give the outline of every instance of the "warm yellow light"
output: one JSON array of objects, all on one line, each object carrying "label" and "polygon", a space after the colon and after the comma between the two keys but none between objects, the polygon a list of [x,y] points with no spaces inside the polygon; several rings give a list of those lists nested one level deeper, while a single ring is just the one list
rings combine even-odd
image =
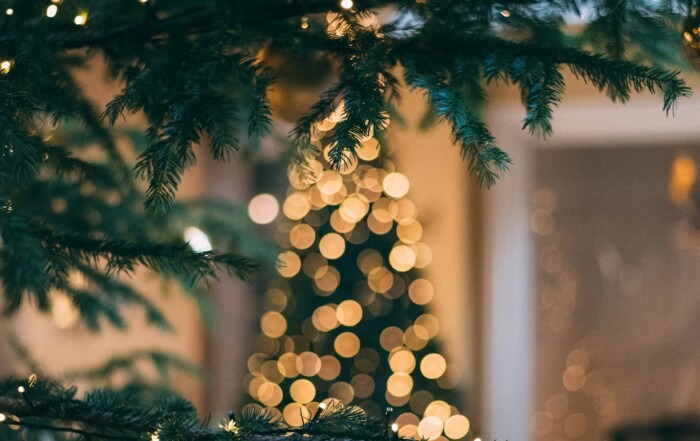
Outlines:
[{"label": "warm yellow light", "polygon": [[686,154],[682,154],[677,156],[674,160],[671,172],[671,178],[669,182],[668,189],[672,202],[678,205],[682,205],[688,201],[697,177],[697,166],[694,160]]},{"label": "warm yellow light", "polygon": [[335,357],[331,355],[328,355],[321,357],[321,369],[318,374],[319,377],[323,379],[328,381],[333,380],[338,377],[340,373],[341,367],[339,360]]},{"label": "warm yellow light", "polygon": [[5,12],[7,14],[5,15],[12,16],[14,12],[15,11],[11,8],[7,8]]},{"label": "warm yellow light", "polygon": [[160,441],[158,434],[152,434],[150,438],[150,441]]},{"label": "warm yellow light", "polygon": [[296,248],[301,250],[306,249],[312,246],[315,241],[315,237],[316,237],[314,229],[310,225],[301,223],[303,224],[298,224],[293,227],[290,232],[290,243]]},{"label": "warm yellow light", "polygon": [[355,326],[361,321],[363,314],[362,306],[354,300],[346,300],[341,302],[336,311],[335,310],[337,318],[340,323],[346,326]]},{"label": "warm yellow light", "polygon": [[510,17],[511,14],[510,13],[508,10],[503,10],[500,12],[502,16],[507,18]]},{"label": "warm yellow light", "polygon": [[261,317],[260,322],[261,329],[266,336],[273,338],[279,338],[286,332],[287,326],[286,319],[279,312],[273,311],[268,311]]},{"label": "warm yellow light", "polygon": [[309,27],[308,18],[309,17],[304,16],[303,18],[302,16],[301,27],[302,29],[306,29]]},{"label": "warm yellow light", "polygon": [[405,272],[413,268],[416,262],[416,255],[414,251],[409,247],[405,245],[400,245],[393,248],[389,256],[389,260],[391,265],[396,271],[401,272]]},{"label": "warm yellow light", "polygon": [[334,348],[336,352],[342,357],[346,358],[350,358],[354,356],[359,352],[360,348],[360,341],[358,337],[352,332],[345,332],[337,336],[334,342]]},{"label": "warm yellow light", "polygon": [[148,2],[148,0],[137,0],[139,3],[144,4]]},{"label": "warm yellow light", "polygon": [[432,353],[425,356],[422,360],[420,364],[420,369],[422,374],[427,378],[431,379],[435,379],[441,376],[445,373],[447,366],[445,359],[441,355],[436,353]]},{"label": "warm yellow light", "polygon": [[400,198],[406,195],[409,190],[410,184],[407,177],[400,173],[395,172],[389,174],[383,179],[382,183],[385,193],[389,196],[395,198]]},{"label": "warm yellow light", "polygon": [[87,18],[87,13],[83,12],[75,16],[73,21],[75,25],[82,26],[86,24]]},{"label": "warm yellow light", "polygon": [[[54,289],[49,291],[49,298],[51,305],[51,317],[55,325],[60,329],[69,329],[76,325],[80,317],[79,311],[70,297],[65,292]],[[73,285],[74,288],[78,289],[81,287]]]},{"label": "warm yellow light", "polygon": [[315,387],[311,381],[305,379],[301,379],[295,381],[290,387],[289,391],[292,399],[297,402],[302,404],[306,404],[312,402],[316,394],[316,390]]},{"label": "warm yellow light", "polygon": [[251,199],[248,205],[248,212],[249,216],[254,223],[261,224],[267,224],[273,221],[276,217],[279,211],[279,204],[276,198],[269,194],[259,194]]},{"label": "warm yellow light", "polygon": [[399,428],[397,423],[393,423],[391,426],[391,428],[394,433],[398,432],[398,430]]},{"label": "warm yellow light", "polygon": [[0,413],[0,423],[4,422],[6,420],[6,416],[4,414]]},{"label": "warm yellow light", "polygon": [[470,423],[467,417],[460,415],[452,415],[445,423],[444,430],[445,434],[448,438],[455,439],[460,439],[464,437],[468,432],[470,427]]},{"label": "warm yellow light", "polygon": [[350,9],[354,6],[354,2],[351,0],[342,0],[340,3],[341,8],[346,9]]},{"label": "warm yellow light", "polygon": [[413,387],[413,380],[411,376],[407,373],[399,372],[391,375],[387,381],[387,389],[390,394],[396,397],[405,397],[409,395]]},{"label": "warm yellow light", "polygon": [[434,440],[438,438],[441,434],[443,430],[443,422],[439,418],[432,416],[428,416],[423,418],[419,424],[419,433],[423,438],[427,438],[429,440]]},{"label": "warm yellow light", "polygon": [[26,389],[22,386],[19,386],[17,389],[20,394],[21,394],[25,393]]},{"label": "warm yellow light", "polygon": [[321,253],[325,258],[330,259],[337,259],[342,256],[345,250],[345,241],[342,236],[336,233],[328,233],[320,240],[319,245],[319,249]]},{"label": "warm yellow light", "polygon": [[283,414],[284,419],[288,425],[294,427],[298,427],[302,426],[305,422],[309,420],[311,416],[310,411],[306,407],[301,404],[297,403],[291,403],[284,407]]},{"label": "warm yellow light", "polygon": [[292,251],[287,251],[280,254],[278,258],[279,263],[278,270],[279,274],[283,276],[288,278],[292,277],[298,273],[301,268],[301,261],[298,255]]},{"label": "warm yellow light", "polygon": [[53,5],[49,5],[46,10],[46,16],[50,18],[52,18],[56,16],[58,8],[55,4],[51,4]]},{"label": "warm yellow light", "polygon": [[4,75],[9,73],[12,67],[12,62],[8,60],[4,60],[0,61],[0,73]]},{"label": "warm yellow light", "polygon": [[283,212],[289,219],[298,220],[304,217],[311,209],[311,204],[306,193],[300,192],[296,192],[287,197],[283,205]]},{"label": "warm yellow light", "polygon": [[335,399],[346,405],[350,403],[354,398],[355,393],[353,387],[349,383],[340,381],[335,383],[331,385],[328,392],[330,397]]}]

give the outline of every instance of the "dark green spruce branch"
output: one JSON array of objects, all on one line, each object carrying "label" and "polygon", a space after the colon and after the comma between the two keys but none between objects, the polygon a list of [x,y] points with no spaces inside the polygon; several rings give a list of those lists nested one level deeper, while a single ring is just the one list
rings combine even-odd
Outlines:
[{"label": "dark green spruce branch", "polygon": [[281,441],[302,439],[324,441],[400,441],[405,440],[392,430],[390,421],[383,421],[367,417],[365,413],[357,407],[331,403],[320,407],[315,415],[305,420],[301,426],[288,426],[278,417],[263,410],[251,409],[245,410],[238,415],[232,414],[215,428],[203,427],[190,403],[174,395],[166,395],[150,405],[139,402],[138,397],[107,391],[95,391],[87,393],[83,399],[76,399],[76,389],[66,389],[54,382],[39,381],[30,388],[26,381],[8,380],[0,385],[0,432],[3,425],[19,427],[25,430],[39,429],[52,432],[69,432],[85,436],[95,440],[110,440],[177,441],[181,440],[196,441],[212,440]]}]

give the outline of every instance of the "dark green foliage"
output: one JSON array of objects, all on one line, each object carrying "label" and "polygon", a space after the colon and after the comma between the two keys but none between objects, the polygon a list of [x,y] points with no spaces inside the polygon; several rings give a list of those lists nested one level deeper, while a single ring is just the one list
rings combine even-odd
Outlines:
[{"label": "dark green foliage", "polygon": [[[152,441],[156,435],[160,441],[214,441],[237,440],[282,441],[299,439],[325,441],[356,440],[379,441],[403,440],[388,430],[388,422],[368,418],[359,408],[334,405],[328,407],[301,427],[289,427],[272,414],[254,408],[244,410],[238,418],[223,421],[218,428],[203,427],[203,423],[199,421],[192,404],[181,398],[170,394],[163,394],[151,402],[137,395],[127,393],[98,390],[87,393],[83,399],[77,399],[75,388],[66,389],[57,383],[46,381],[37,381],[31,388],[26,381],[7,380],[0,384],[0,412],[6,419],[0,423],[0,438],[10,440],[31,438],[43,432],[50,432],[59,439],[63,435],[79,435],[92,440]],[[20,386],[25,388],[24,396],[17,391]],[[8,426],[20,429],[11,430]]]}]

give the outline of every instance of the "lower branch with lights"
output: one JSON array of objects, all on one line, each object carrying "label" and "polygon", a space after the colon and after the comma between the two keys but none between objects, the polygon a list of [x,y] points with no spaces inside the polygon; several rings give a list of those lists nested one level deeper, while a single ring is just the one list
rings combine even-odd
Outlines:
[{"label": "lower branch with lights", "polygon": [[312,440],[399,440],[397,424],[392,422],[392,408],[387,408],[385,421],[368,417],[360,407],[340,405],[337,401],[320,403],[315,414],[300,427],[288,426],[274,414],[253,408],[246,409],[237,417],[233,412],[215,428],[206,428],[206,423],[199,420],[192,404],[176,395],[163,396],[155,403],[145,403],[136,396],[117,392],[98,390],[87,393],[82,399],[76,398],[76,388],[66,388],[55,382],[45,380],[32,383],[26,381],[8,380],[0,384],[0,439],[34,439],[36,433],[50,433],[58,439],[116,440],[129,441],[223,440],[242,439],[259,441]]}]

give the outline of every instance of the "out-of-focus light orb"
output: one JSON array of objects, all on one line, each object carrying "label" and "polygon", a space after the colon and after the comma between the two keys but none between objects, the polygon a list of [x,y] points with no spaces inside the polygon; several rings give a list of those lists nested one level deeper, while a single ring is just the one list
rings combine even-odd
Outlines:
[{"label": "out-of-focus light orb", "polygon": [[287,326],[287,322],[283,315],[275,311],[268,311],[260,318],[260,325],[261,329],[265,335],[271,338],[279,338],[286,332]]},{"label": "out-of-focus light orb", "polygon": [[328,233],[322,237],[319,243],[319,250],[323,256],[329,259],[337,259],[342,256],[345,251],[345,241],[342,236],[336,233]]},{"label": "out-of-focus light orb", "polygon": [[438,378],[444,374],[447,367],[446,359],[441,355],[436,353],[432,353],[427,355],[421,360],[420,367],[421,372],[425,377],[430,379],[434,379]]},{"label": "out-of-focus light orb", "polygon": [[412,301],[418,305],[425,305],[429,303],[433,298],[434,294],[434,289],[432,283],[426,279],[415,279],[409,286],[409,297]]},{"label": "out-of-focus light orb", "polygon": [[355,326],[361,321],[363,314],[362,306],[358,302],[354,300],[346,300],[341,302],[336,311],[335,310],[338,321],[343,325],[346,326]]},{"label": "out-of-focus light orb", "polygon": [[404,335],[403,331],[399,328],[395,326],[391,326],[386,328],[381,332],[380,337],[380,344],[385,351],[389,352],[395,348],[403,345],[404,341]]},{"label": "out-of-focus light orb", "polygon": [[383,179],[382,184],[384,191],[386,195],[396,199],[400,198],[404,196],[408,193],[410,185],[408,178],[404,175],[395,171],[394,173],[390,173]]},{"label": "out-of-focus light orb", "polygon": [[340,4],[341,8],[346,9],[351,9],[354,5],[354,4],[353,0],[341,0]]},{"label": "out-of-focus light orb", "polygon": [[465,416],[461,415],[452,415],[445,423],[444,430],[445,434],[448,438],[455,439],[460,439],[466,436],[469,430],[470,426],[469,419]]},{"label": "out-of-focus light orb", "polygon": [[341,357],[348,358],[354,357],[358,353],[360,349],[360,341],[358,337],[354,333],[350,332],[344,332],[337,336],[334,342],[334,349]]},{"label": "out-of-focus light orb", "polygon": [[367,161],[371,161],[378,158],[380,151],[380,145],[378,141],[374,138],[370,138],[367,140],[363,141],[361,146],[356,149],[356,153],[359,159]]},{"label": "out-of-focus light orb", "polygon": [[338,400],[344,404],[349,404],[354,398],[355,393],[353,387],[349,383],[340,381],[342,382],[337,382],[330,386],[329,391],[329,396]]},{"label": "out-of-focus light orb", "polygon": [[279,204],[276,198],[270,194],[263,193],[256,196],[251,199],[248,205],[248,213],[251,220],[257,224],[269,224],[276,218],[279,212]]},{"label": "out-of-focus light orb", "polygon": [[185,229],[183,236],[185,240],[193,251],[199,253],[212,251],[212,246],[210,241],[207,235],[203,231],[196,227],[189,227]]},{"label": "out-of-focus light orb", "polygon": [[422,419],[418,425],[419,433],[422,437],[426,438],[429,440],[434,440],[441,436],[443,429],[443,422],[438,418],[434,416],[427,416]]},{"label": "out-of-focus light orb", "polygon": [[438,418],[441,422],[446,422],[450,416],[452,412],[449,404],[444,401],[440,400],[436,400],[429,404],[424,412],[424,416],[432,416]]},{"label": "out-of-focus light orb", "polygon": [[283,205],[283,211],[286,217],[292,220],[298,220],[304,217],[311,210],[311,203],[306,193],[300,192],[295,192],[287,197]]},{"label": "out-of-focus light orb", "polygon": [[82,26],[86,24],[87,20],[87,13],[83,12],[74,17],[74,24],[78,26]]},{"label": "out-of-focus light orb", "polygon": [[315,309],[312,315],[312,322],[315,328],[322,332],[328,332],[334,329],[338,326],[338,321],[336,311],[332,306],[328,305],[323,305]]},{"label": "out-of-focus light orb", "polygon": [[271,382],[267,382],[262,384],[258,390],[258,400],[266,406],[273,407],[277,405],[282,401],[283,397],[283,392],[281,388],[278,384]]},{"label": "out-of-focus light orb", "polygon": [[315,387],[311,381],[304,379],[300,379],[293,382],[289,389],[290,395],[294,401],[303,404],[309,403],[314,400],[316,393]]},{"label": "out-of-focus light orb", "polygon": [[309,377],[316,375],[319,373],[322,367],[322,363],[318,355],[309,351],[307,351],[300,354],[296,361],[297,365],[297,368],[302,375]]},{"label": "out-of-focus light orb", "polygon": [[415,369],[416,363],[415,357],[411,351],[407,349],[399,350],[390,354],[389,359],[389,364],[392,371],[395,372],[411,373]]},{"label": "out-of-focus light orb", "polygon": [[46,10],[46,16],[50,18],[52,18],[56,16],[58,8],[58,6],[54,4],[52,4],[48,6]]},{"label": "out-of-focus light orb", "polygon": [[301,268],[301,261],[298,255],[292,251],[288,251],[281,253],[278,257],[279,264],[277,268],[279,274],[286,278],[290,278],[297,274]]},{"label": "out-of-focus light orb", "polygon": [[408,271],[414,267],[416,262],[416,255],[413,249],[405,245],[398,245],[391,250],[389,257],[389,262],[394,269],[399,272],[404,272]]},{"label": "out-of-focus light orb", "polygon": [[291,403],[284,407],[283,416],[285,421],[289,426],[294,427],[300,427],[311,418],[311,413],[306,407],[299,403]]},{"label": "out-of-focus light orb", "polygon": [[306,249],[312,246],[315,241],[316,236],[315,231],[311,226],[307,224],[302,223],[296,225],[291,229],[290,234],[290,243],[296,248],[302,250]]},{"label": "out-of-focus light orb", "polygon": [[339,375],[341,370],[341,366],[339,360],[335,357],[331,355],[326,355],[320,358],[321,362],[321,368],[318,374],[318,376],[324,380],[330,381],[335,379]]},{"label": "out-of-focus light orb", "polygon": [[398,372],[391,375],[387,381],[387,389],[390,394],[396,397],[405,397],[409,395],[413,387],[413,379],[408,373]]}]

